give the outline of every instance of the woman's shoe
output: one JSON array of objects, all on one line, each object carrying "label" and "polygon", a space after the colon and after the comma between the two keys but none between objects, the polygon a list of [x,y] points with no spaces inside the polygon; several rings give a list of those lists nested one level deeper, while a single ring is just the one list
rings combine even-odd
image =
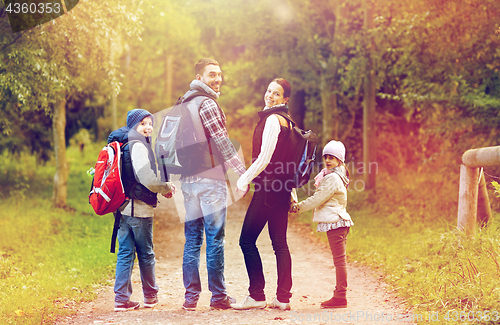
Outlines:
[{"label": "woman's shoe", "polygon": [[346,308],[347,306],[347,302],[346,298],[342,298],[334,297],[329,300],[321,303],[321,308]]}]

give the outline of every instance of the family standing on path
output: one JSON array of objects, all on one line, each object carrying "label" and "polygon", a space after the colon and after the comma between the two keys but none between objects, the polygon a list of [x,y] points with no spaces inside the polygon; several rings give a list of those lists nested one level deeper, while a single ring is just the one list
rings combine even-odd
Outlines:
[{"label": "family standing on path", "polygon": [[[199,134],[209,144],[198,160],[199,168],[180,176],[186,214],[184,226],[185,242],[182,267],[185,290],[184,310],[195,310],[201,293],[201,283],[199,271],[201,248],[206,235],[206,251],[208,286],[212,294],[210,306],[215,309],[248,309],[269,307],[289,311],[292,285],[292,261],[287,242],[288,213],[296,213],[313,209],[313,222],[319,222],[317,231],[327,232],[336,271],[336,286],[332,298],[322,303],[320,308],[343,308],[347,306],[346,237],[353,223],[346,210],[349,175],[345,165],[345,147],[341,142],[333,140],[323,147],[324,168],[315,178],[316,191],[314,195],[299,203],[294,188],[272,186],[276,181],[286,185],[285,174],[278,170],[283,167],[284,146],[291,132],[290,117],[287,104],[291,95],[291,86],[285,79],[277,78],[270,83],[264,96],[265,107],[259,114],[260,119],[255,128],[252,143],[252,164],[247,171],[228,136],[225,114],[218,104],[223,74],[217,61],[212,59],[200,59],[195,66],[195,78],[183,98],[191,97],[186,106]],[[157,203],[157,192],[168,198],[177,190],[171,182],[163,182],[156,175],[156,160],[151,147],[151,136],[154,119],[151,113],[141,108],[128,111],[127,125],[111,133],[108,140],[126,143],[123,152],[123,172],[122,177],[128,200],[118,209],[121,213],[115,284],[115,312],[139,308],[140,303],[129,300],[132,293],[131,278],[136,252],[138,257],[145,307],[150,308],[158,304],[152,229],[153,221],[153,209]],[[230,168],[239,175],[236,191],[245,196],[253,182],[255,189],[243,223],[239,243],[243,254],[249,280],[249,295],[240,304],[227,294],[224,276],[224,243],[227,207],[226,168]],[[278,281],[276,296],[270,303],[266,303],[264,272],[256,242],[266,223],[276,258]]]}]

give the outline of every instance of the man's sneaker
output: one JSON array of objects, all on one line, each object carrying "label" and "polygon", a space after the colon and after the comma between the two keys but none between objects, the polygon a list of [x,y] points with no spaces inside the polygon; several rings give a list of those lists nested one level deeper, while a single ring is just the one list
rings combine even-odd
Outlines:
[{"label": "man's sneaker", "polygon": [[231,304],[236,304],[236,299],[233,298],[229,296],[225,296],[227,297],[214,303],[211,303],[210,306],[211,308],[216,309],[227,309],[231,308]]},{"label": "man's sneaker", "polygon": [[129,301],[125,303],[115,303],[114,311],[125,311],[130,310],[137,309],[140,307],[140,303],[138,302]]},{"label": "man's sneaker", "polygon": [[244,301],[240,304],[231,304],[231,307],[238,310],[255,309],[261,309],[266,307],[266,301],[257,301],[252,298],[249,296],[247,296]]},{"label": "man's sneaker", "polygon": [[183,305],[183,309],[190,311],[192,311],[196,310],[197,304],[197,302],[188,303],[186,300]]},{"label": "man's sneaker", "polygon": [[321,303],[321,308],[346,308],[347,306],[347,302],[346,298],[342,298],[334,297],[329,300]]},{"label": "man's sneaker", "polygon": [[158,303],[159,302],[157,297],[153,297],[147,298],[145,296],[144,301],[144,307],[147,308],[151,308],[155,307]]},{"label": "man's sneaker", "polygon": [[277,297],[269,304],[268,308],[276,308],[282,310],[291,310],[290,303],[283,303],[278,300]]}]

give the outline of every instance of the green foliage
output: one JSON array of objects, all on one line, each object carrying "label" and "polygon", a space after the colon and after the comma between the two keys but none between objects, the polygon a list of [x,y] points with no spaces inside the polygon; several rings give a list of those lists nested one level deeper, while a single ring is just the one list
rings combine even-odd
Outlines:
[{"label": "green foliage", "polygon": [[[498,75],[498,46],[500,39],[493,31],[497,28],[500,15],[500,7],[498,2],[487,0],[467,0],[459,4],[455,1],[392,1],[388,0],[379,5],[378,25],[373,32],[378,51],[377,70],[381,84],[378,94],[379,101],[381,129],[390,131],[394,122],[404,126],[398,134],[397,146],[408,141],[412,146],[403,150],[403,159],[424,161],[441,152],[453,151],[459,155],[469,148],[493,145],[500,141],[496,126],[499,122],[498,110],[500,85]],[[381,149],[383,155],[388,154]]]},{"label": "green foliage", "polygon": [[120,43],[120,71],[124,77],[123,85],[119,98],[119,115],[124,118],[119,121],[124,121],[127,111],[133,108],[140,107],[154,113],[172,106],[176,99],[189,89],[189,83],[195,78],[194,67],[197,60],[203,56],[207,55],[200,43],[201,31],[192,12],[190,7],[171,0],[156,0],[147,2],[141,7],[143,11],[142,22],[143,29],[138,39]]},{"label": "green foliage", "polygon": [[[107,99],[113,91],[118,91],[119,79],[116,67],[110,59],[110,45],[109,38],[122,38],[125,42],[139,34],[141,28],[139,20],[141,13],[139,1],[130,0],[125,3],[109,2],[82,1],[69,13],[50,22],[16,34],[11,33],[5,11],[0,11],[0,62],[7,63],[0,65],[0,95],[2,99],[2,114],[0,114],[0,124],[2,134],[25,133],[33,139],[38,135],[42,140],[33,144],[28,141],[22,141],[23,147],[7,143],[8,149],[24,151],[24,147],[39,149],[36,144],[40,145],[44,154],[41,158],[46,160],[50,142],[47,138],[52,125],[46,123],[46,115],[50,116],[54,106],[61,101],[66,101],[68,107],[69,137],[81,127],[97,130],[96,120],[102,112],[103,96]],[[70,118],[72,112],[78,114],[81,119],[79,124]],[[45,129],[46,133],[31,134],[25,130]],[[27,121],[23,121],[23,114],[32,117]],[[104,15],[96,15],[99,11]],[[33,115],[41,120],[36,120]],[[36,112],[30,114],[24,112]]]},{"label": "green foliage", "polygon": [[[31,324],[50,323],[59,315],[67,315],[70,307],[77,303],[95,298],[95,286],[105,283],[113,275],[115,255],[109,253],[109,241],[113,221],[110,216],[97,217],[86,200],[91,181],[84,171],[94,164],[100,146],[91,146],[84,158],[78,147],[71,147],[68,152],[71,169],[69,180],[68,209],[53,209],[50,199],[50,178],[54,171],[53,162],[35,168],[35,158],[23,154],[20,160],[12,160],[11,156],[5,153],[0,158],[6,171],[1,184],[3,197],[0,203],[2,214],[0,225],[4,230],[0,239],[0,322],[4,324]],[[11,182],[23,184],[24,188],[10,187]]]},{"label": "green foliage", "polygon": [[[35,153],[45,160],[51,152],[39,152],[39,147],[46,148],[51,145],[46,139],[51,130],[40,117],[51,111],[61,91],[68,96],[68,139],[81,128],[89,129],[99,140],[111,130],[111,112],[105,108],[113,91],[118,93],[118,121],[121,126],[129,109],[141,106],[155,113],[167,107],[184,92],[194,77],[193,66],[199,57],[210,56],[218,59],[224,72],[221,102],[237,140],[246,140],[251,133],[256,112],[262,108],[262,95],[270,80],[279,75],[291,81],[293,93],[304,95],[291,100],[292,115],[301,124],[319,134],[323,133],[323,107],[331,109],[333,135],[346,143],[349,158],[362,161],[362,115],[363,85],[368,49],[372,53],[375,64],[377,96],[377,162],[387,170],[398,172],[452,151],[453,160],[466,149],[497,144],[500,138],[498,109],[500,92],[498,22],[500,18],[500,4],[492,0],[468,0],[459,5],[454,0],[378,1],[375,7],[375,29],[366,31],[364,15],[370,2],[356,1],[301,1],[297,0],[261,1],[225,0],[180,2],[171,0],[141,2],[130,0],[119,4],[82,1],[69,14],[19,35],[3,34],[0,43],[7,46],[0,55],[5,64],[0,69],[2,108],[0,112],[0,126],[5,135],[18,122],[14,117],[25,111],[37,112],[23,128],[11,131],[27,134],[20,139],[0,141],[0,147],[12,150],[33,144],[26,139],[44,139],[33,143]],[[92,12],[107,12],[103,19],[97,19]]]},{"label": "green foliage", "polygon": [[498,182],[493,181],[492,184],[493,185],[495,189],[494,193],[495,193],[497,197],[500,197],[500,184],[496,183]]},{"label": "green foliage", "polygon": [[[49,161],[51,152],[52,122],[50,117],[45,111],[40,109],[32,110],[26,110],[20,105],[16,105],[11,97],[4,101],[0,102],[0,152],[7,151],[15,155],[16,154],[28,150],[42,162]],[[2,89],[0,89],[0,97],[2,93]]]},{"label": "green foliage", "polygon": [[42,195],[45,199],[47,195],[46,191],[50,189],[53,176],[53,171],[52,167],[48,166],[41,167],[37,161],[37,157],[25,152],[14,156],[5,151],[0,156],[0,164],[3,168],[0,172],[0,197],[2,200],[11,197],[14,203],[18,206],[22,206],[23,201],[31,196],[31,193],[37,193],[37,195]]}]

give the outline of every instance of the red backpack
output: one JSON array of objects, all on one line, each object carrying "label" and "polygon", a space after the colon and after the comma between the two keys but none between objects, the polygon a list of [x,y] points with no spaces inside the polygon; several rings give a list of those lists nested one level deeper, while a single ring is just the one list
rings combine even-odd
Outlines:
[{"label": "red backpack", "polygon": [[95,166],[94,175],[91,188],[89,195],[89,202],[92,206],[96,214],[103,215],[114,212],[124,203],[127,198],[125,192],[122,182],[121,175],[121,162],[122,156],[121,143],[115,141],[106,145],[100,152]]}]

